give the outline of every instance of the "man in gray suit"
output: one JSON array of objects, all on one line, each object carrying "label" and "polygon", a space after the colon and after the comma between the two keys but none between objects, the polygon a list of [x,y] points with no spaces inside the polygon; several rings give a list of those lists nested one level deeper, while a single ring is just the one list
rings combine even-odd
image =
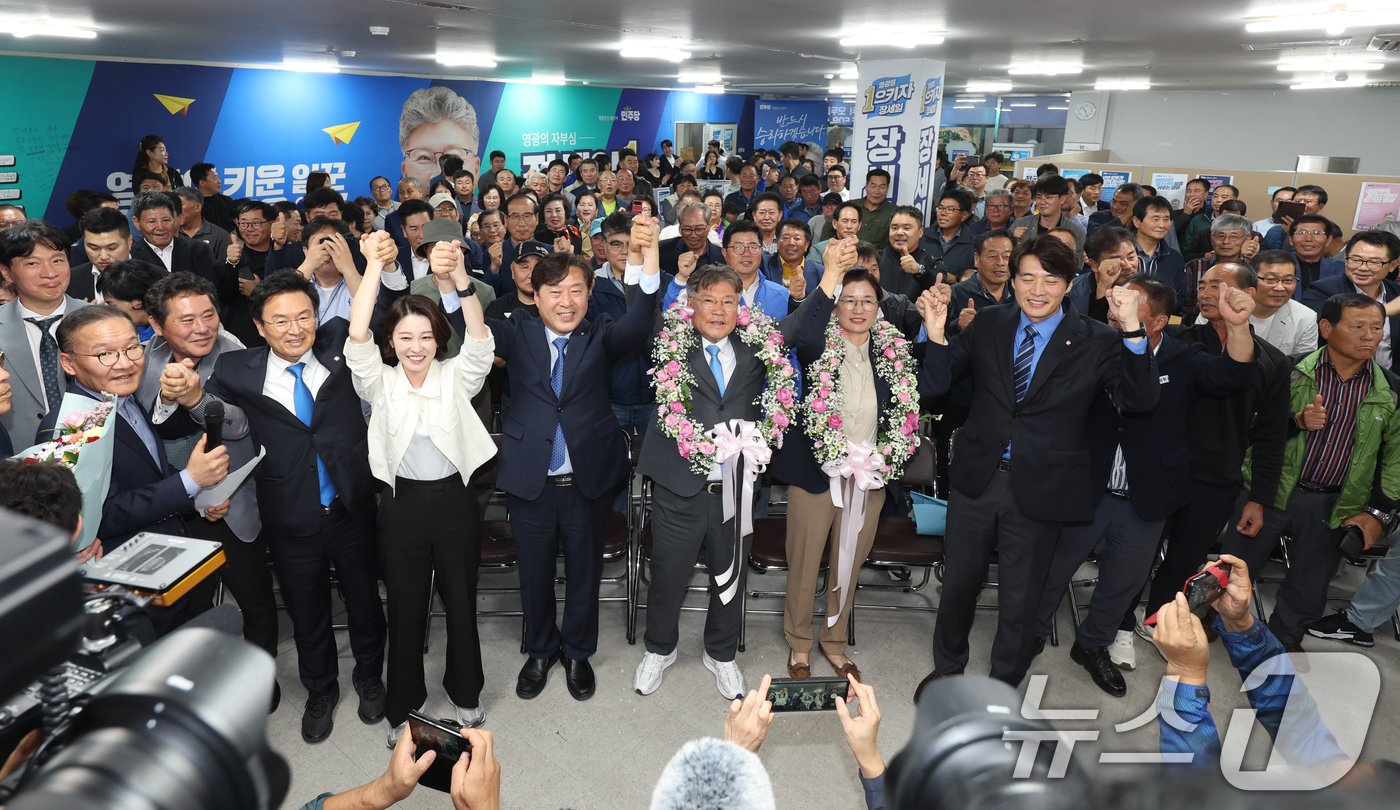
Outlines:
[{"label": "man in gray suit", "polygon": [[40,423],[46,414],[61,403],[65,389],[65,377],[59,363],[59,349],[55,335],[59,323],[65,315],[86,304],[65,294],[70,281],[67,237],[62,231],[41,220],[32,220],[0,232],[0,274],[16,288],[17,298],[0,308],[0,352],[4,352],[11,377],[12,408],[0,417],[17,450],[26,448],[35,442]]},{"label": "man in gray suit", "polygon": [[[653,419],[643,443],[637,471],[654,481],[652,500],[653,543],[644,640],[647,651],[636,672],[634,687],[638,695],[650,695],[660,687],[664,670],[675,662],[680,610],[700,549],[711,577],[702,662],[715,676],[718,690],[727,698],[743,697],[744,680],[735,660],[742,618],[741,596],[751,535],[736,540],[736,517],[725,521],[720,464],[704,475],[695,472],[678,451],[677,442],[663,433],[658,419]],[[765,386],[767,369],[751,348],[734,335],[743,285],[737,273],[729,266],[712,264],[694,270],[687,281],[686,296],[694,312],[691,322],[699,338],[686,360],[697,384],[691,387],[691,418],[705,430],[733,419],[760,422],[764,417],[756,401]],[[845,268],[855,259],[853,241],[838,244],[831,254],[850,255],[835,267],[828,265],[821,283],[832,292]],[[783,320],[779,329],[790,344],[803,318],[816,310],[805,306]],[[721,590],[733,588],[732,582],[716,580],[732,568],[739,581],[726,600]]]},{"label": "man in gray suit", "polygon": [[[149,341],[143,377],[137,395],[142,406],[151,409],[153,423],[162,424],[176,414],[178,405],[201,409],[204,389],[220,354],[246,348],[235,337],[221,329],[217,296],[212,282],[190,273],[173,273],[160,280],[145,295],[144,306],[156,335]],[[186,524],[190,535],[223,543],[228,562],[220,575],[243,612],[243,634],[248,641],[276,658],[278,626],[266,545],[261,538],[261,523],[255,489],[250,478],[233,494],[226,517],[221,521],[188,520]],[[167,459],[173,468],[182,470],[204,429],[191,422],[188,435],[163,439]],[[258,455],[255,444],[245,431],[241,439],[227,440],[230,470],[238,469]],[[239,435],[237,421],[247,421],[239,409],[228,407],[226,417],[231,424],[223,435]]]}]

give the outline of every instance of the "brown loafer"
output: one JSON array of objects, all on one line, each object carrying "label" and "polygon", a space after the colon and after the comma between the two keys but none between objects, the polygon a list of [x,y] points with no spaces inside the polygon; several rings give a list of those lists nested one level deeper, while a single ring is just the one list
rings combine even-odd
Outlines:
[{"label": "brown loafer", "polygon": [[833,668],[837,676],[844,679],[852,675],[856,681],[861,681],[861,674],[857,665],[848,658],[846,664],[838,666],[831,656],[823,653],[824,657]]},{"label": "brown loafer", "polygon": [[915,691],[914,700],[916,704],[927,686],[932,683],[943,678],[961,675],[963,674],[961,670],[954,672],[940,672],[935,670],[931,672],[920,682]]},{"label": "brown loafer", "polygon": [[795,679],[806,679],[810,678],[811,672],[809,663],[798,663],[794,661],[790,655],[788,662],[788,673],[790,678]]}]

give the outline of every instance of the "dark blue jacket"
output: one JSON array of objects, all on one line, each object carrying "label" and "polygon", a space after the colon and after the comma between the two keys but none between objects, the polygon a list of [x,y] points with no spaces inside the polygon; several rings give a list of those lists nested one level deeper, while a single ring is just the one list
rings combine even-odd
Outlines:
[{"label": "dark blue jacket", "polygon": [[[654,394],[647,371],[651,366],[651,341],[642,350],[633,355],[619,359],[613,366],[610,387],[610,399],[613,404],[628,405],[648,404],[654,401]],[[592,295],[589,302],[589,320],[596,320],[605,315],[614,321],[621,321],[626,314],[627,306],[625,293],[611,280],[612,272],[607,266],[597,272]],[[664,288],[671,283],[672,277],[663,271],[661,282]]]},{"label": "dark blue jacket", "polygon": [[[663,273],[673,275],[678,274],[678,259],[680,255],[688,250],[682,237],[674,237],[660,242],[658,247],[660,268]],[[721,248],[708,241],[708,234],[705,241],[705,253],[696,266],[697,268],[709,264],[724,264],[725,260]]]},{"label": "dark blue jacket", "polygon": [[[1355,285],[1345,274],[1323,277],[1311,284],[1301,299],[1302,303],[1319,313],[1326,300],[1335,294],[1355,292]],[[1391,358],[1391,367],[1385,370],[1393,371],[1400,356],[1400,316],[1390,316],[1389,323]],[[1387,279],[1382,282],[1386,300],[1390,300],[1400,296],[1400,283]]]},{"label": "dark blue jacket", "polygon": [[1147,256],[1135,240],[1134,244],[1139,260],[1138,275],[1155,277],[1172,288],[1176,293],[1176,304],[1172,312],[1180,313],[1185,303],[1190,297],[1188,288],[1184,257],[1180,252],[1171,248],[1163,240],[1158,246],[1154,259]]}]

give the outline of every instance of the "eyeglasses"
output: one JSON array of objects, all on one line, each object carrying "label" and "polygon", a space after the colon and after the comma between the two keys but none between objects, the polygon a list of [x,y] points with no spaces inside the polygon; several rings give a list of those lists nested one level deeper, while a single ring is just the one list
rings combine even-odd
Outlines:
[{"label": "eyeglasses", "polygon": [[294,324],[298,327],[304,329],[309,329],[314,327],[316,323],[316,315],[309,313],[305,313],[293,319],[285,318],[276,318],[262,323],[277,332],[287,332]]},{"label": "eyeglasses", "polygon": [[762,248],[761,244],[747,242],[745,243],[732,243],[727,249],[737,254],[752,253],[759,252]]},{"label": "eyeglasses", "polygon": [[431,166],[436,166],[444,155],[450,155],[458,157],[465,163],[474,157],[475,153],[462,147],[454,147],[443,150],[435,150],[425,147],[419,147],[405,151],[404,155],[408,160],[416,164]]},{"label": "eyeglasses", "polygon": [[1297,285],[1297,278],[1292,275],[1286,275],[1284,276],[1260,276],[1258,279],[1259,283],[1265,286],[1277,286],[1292,287]]},{"label": "eyeglasses", "polygon": [[989,210],[996,209],[1006,209],[1010,207],[1010,205],[1005,203],[986,203],[985,208]]},{"label": "eyeglasses", "polygon": [[1246,238],[1246,234],[1239,232],[1218,232],[1213,235],[1214,238],[1224,242],[1235,242],[1242,241]]},{"label": "eyeglasses", "polygon": [[608,247],[615,250],[627,250],[630,244],[630,241],[611,240],[606,243]]},{"label": "eyeglasses", "polygon": [[239,229],[245,229],[250,230],[259,229],[265,227],[270,223],[266,220],[239,220],[235,223]]},{"label": "eyeglasses", "polygon": [[718,299],[710,297],[702,297],[694,300],[698,305],[707,309],[737,310],[739,305],[738,301],[734,299]]},{"label": "eyeglasses", "polygon": [[133,363],[139,361],[144,355],[145,347],[138,343],[121,350],[109,350],[94,354],[87,354],[72,352],[70,354],[83,357],[95,357],[99,364],[105,367],[114,367],[118,361],[119,356],[124,356]]},{"label": "eyeglasses", "polygon": [[513,222],[517,222],[536,219],[539,216],[533,212],[527,212],[525,213],[510,213],[506,215],[506,219]]},{"label": "eyeglasses", "polygon": [[708,230],[708,226],[703,225],[701,226],[690,226],[682,227],[679,229],[682,234],[696,235],[704,233]]},{"label": "eyeglasses", "polygon": [[877,300],[873,298],[860,298],[842,297],[839,301],[840,305],[848,309],[856,311],[861,311],[875,308],[878,304]]},{"label": "eyeglasses", "polygon": [[1370,269],[1379,269],[1389,262],[1377,258],[1364,258],[1357,256],[1348,256],[1344,259],[1346,264],[1353,267],[1366,267]]},{"label": "eyeglasses", "polygon": [[1326,231],[1324,230],[1299,229],[1293,232],[1294,237],[1300,236],[1309,237],[1321,237],[1326,235]]},{"label": "eyeglasses", "polygon": [[961,207],[955,206],[951,207],[947,206],[939,206],[934,210],[938,213],[951,214],[956,214],[962,212]]}]

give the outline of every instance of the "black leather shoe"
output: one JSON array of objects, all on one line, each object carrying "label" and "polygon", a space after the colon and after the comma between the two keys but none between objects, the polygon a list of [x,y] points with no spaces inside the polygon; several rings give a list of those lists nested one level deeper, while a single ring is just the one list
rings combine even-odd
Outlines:
[{"label": "black leather shoe", "polygon": [[964,671],[960,670],[953,672],[940,672],[935,670],[925,677],[920,683],[916,689],[913,701],[917,704],[925,688],[934,682],[947,677],[962,675]]},{"label": "black leather shoe", "polygon": [[312,744],[323,742],[328,738],[333,728],[333,714],[339,699],[339,687],[335,683],[328,692],[309,693],[302,720],[302,735],[305,742]]},{"label": "black leather shoe", "polygon": [[1038,637],[1033,640],[1032,651],[1032,657],[1034,658],[1042,654],[1046,645],[1046,639]]},{"label": "black leather shoe", "polygon": [[592,697],[595,690],[595,677],[592,667],[586,659],[578,660],[564,658],[564,666],[566,674],[566,684],[569,692],[575,700],[583,701]]},{"label": "black leather shoe", "polygon": [[275,713],[280,705],[282,695],[281,694],[280,685],[274,680],[274,690],[272,698],[271,706],[268,714]]},{"label": "black leather shoe", "polygon": [[369,678],[354,678],[352,682],[360,700],[358,710],[359,717],[365,724],[375,724],[384,719],[387,698],[383,680],[376,675]]},{"label": "black leather shoe", "polygon": [[1090,649],[1075,643],[1071,650],[1071,657],[1074,662],[1081,665],[1087,670],[1095,684],[1105,692],[1114,697],[1123,697],[1126,693],[1126,684],[1121,672],[1111,660],[1105,647]]},{"label": "black leather shoe", "polygon": [[556,652],[547,658],[528,658],[521,670],[518,677],[516,691],[518,697],[528,700],[537,697],[543,690],[547,682],[547,673],[559,660],[560,655]]}]

